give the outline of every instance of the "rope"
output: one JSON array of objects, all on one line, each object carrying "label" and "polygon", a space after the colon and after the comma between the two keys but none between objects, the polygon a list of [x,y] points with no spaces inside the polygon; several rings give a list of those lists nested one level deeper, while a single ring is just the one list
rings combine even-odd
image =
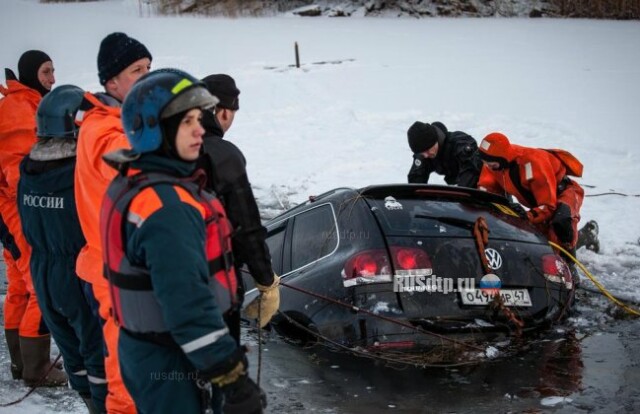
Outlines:
[{"label": "rope", "polygon": [[606,193],[588,194],[584,196],[587,197],[594,197],[605,196],[614,195],[628,197],[640,197],[640,194],[628,194],[617,192],[604,192]]},{"label": "rope", "polygon": [[[398,357],[388,356],[380,353],[375,354],[356,348],[352,348],[340,343],[320,334],[320,333],[312,330],[295,320],[285,313],[278,311],[278,314],[284,317],[288,322],[319,340],[321,340],[320,344],[330,349],[329,345],[354,355],[375,360],[379,360],[384,361],[389,364],[400,365],[404,368],[408,365],[421,368],[451,368],[472,365],[476,365],[479,361],[472,361],[444,364],[434,364],[418,361],[424,356],[418,354],[398,353]],[[399,370],[398,366],[388,365],[390,367]],[[482,351],[484,356],[484,349]]]},{"label": "rope", "polygon": [[548,242],[552,247],[556,248],[562,252],[574,262],[575,262],[584,273],[594,284],[602,293],[606,297],[611,301],[629,313],[636,316],[640,316],[640,312],[632,308],[624,303],[613,295],[591,274],[582,263],[579,262],[573,255],[563,248],[557,244],[552,242]]},{"label": "rope", "polygon": [[439,334],[425,330],[408,323],[392,318],[377,314],[371,311],[339,301],[335,299],[312,292],[305,289],[289,285],[281,281],[280,284],[294,290],[332,303],[341,306],[345,307],[357,313],[362,313],[372,317],[384,320],[410,329],[417,332],[433,336],[445,341],[448,341],[454,344],[462,345],[484,353],[484,349],[470,344],[455,340]]},{"label": "rope", "polygon": [[[576,288],[578,288],[585,291],[603,296],[605,295],[599,290],[600,289],[584,286],[585,285],[581,285]],[[630,304],[636,306],[640,306],[640,302],[633,300],[627,300],[627,304],[629,305]],[[624,300],[617,296],[612,294],[612,296],[616,298],[616,299],[620,301]]]},{"label": "rope", "polygon": [[[480,215],[475,222],[472,232],[476,246],[477,252],[483,268],[485,275],[492,273],[485,253],[486,249],[486,245],[489,241],[489,228],[485,218]],[[524,323],[514,312],[506,307],[503,302],[500,294],[496,294],[491,304],[491,307],[500,311],[505,315],[508,320],[514,324],[515,328],[515,336],[520,337],[523,331]]]},{"label": "rope", "polygon": [[489,240],[489,230],[488,225],[484,217],[480,216],[476,221],[473,227],[472,232],[476,246],[478,255],[485,273],[486,274],[492,273],[489,267],[488,260],[485,255],[486,245]]},{"label": "rope", "polygon": [[262,335],[261,318],[262,308],[261,304],[262,300],[262,293],[260,293],[258,300],[258,359],[257,380],[256,378],[258,388],[260,388],[261,377],[262,359]]},{"label": "rope", "polygon": [[15,405],[20,403],[30,396],[34,391],[42,385],[49,374],[55,367],[63,354],[58,354],[53,362],[48,369],[32,388],[20,398],[14,401],[8,403],[0,404],[0,407],[7,407]]}]

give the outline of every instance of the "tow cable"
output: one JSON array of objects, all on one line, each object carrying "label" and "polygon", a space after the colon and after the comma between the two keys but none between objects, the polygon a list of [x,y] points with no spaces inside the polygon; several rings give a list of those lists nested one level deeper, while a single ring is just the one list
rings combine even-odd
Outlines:
[{"label": "tow cable", "polygon": [[455,344],[467,347],[476,351],[485,352],[484,349],[474,345],[460,341],[432,332],[423,329],[406,322],[401,321],[397,319],[377,314],[372,311],[355,306],[305,289],[280,282],[280,284],[288,288],[323,300],[349,309],[357,313],[361,313],[371,317],[379,319],[402,326],[422,334],[430,335],[445,341]]},{"label": "tow cable", "polygon": [[256,380],[258,388],[260,389],[261,376],[262,358],[262,328],[260,325],[262,309],[261,302],[262,304],[262,293],[260,293],[258,301],[258,327],[257,325],[258,331],[258,365],[257,376]]},{"label": "tow cable", "polygon": [[41,387],[45,380],[49,374],[56,366],[58,362],[62,356],[61,352],[57,356],[46,372],[43,375],[36,383],[33,387],[20,398],[14,401],[8,403],[0,404],[0,407],[7,407],[15,405],[20,403],[30,396],[37,388]]},{"label": "tow cable", "polygon": [[[310,329],[283,312],[278,311],[278,315],[281,316],[294,326],[321,341],[320,344],[328,348],[333,347],[341,350],[354,355],[374,360],[385,361],[388,367],[400,370],[406,368],[408,365],[419,368],[452,368],[477,364],[480,361],[472,361],[452,363],[433,364],[424,362],[420,360],[424,356],[420,354],[397,353],[396,357],[386,355],[378,353],[372,353],[356,347],[349,347],[333,340],[317,332]],[[481,354],[486,355],[483,349]]]},{"label": "tow cable", "polygon": [[628,197],[640,197],[640,194],[627,194],[619,192],[603,192],[605,193],[590,194],[586,194],[585,197],[592,197],[607,196],[614,195]]},{"label": "tow cable", "polygon": [[[489,240],[489,228],[485,218],[481,216],[476,219],[472,232],[477,250],[478,255],[484,271],[485,275],[492,273],[487,258],[485,254],[486,246]],[[510,322],[512,322],[515,327],[515,331],[514,335],[517,337],[522,337],[522,330],[524,326],[524,322],[511,310],[506,307],[502,299],[500,294],[495,294],[491,303],[491,308],[502,312]]]},{"label": "tow cable", "polygon": [[612,302],[623,309],[630,314],[637,316],[640,316],[640,312],[632,308],[613,295],[591,274],[581,262],[565,249],[557,244],[553,242],[549,241],[549,244],[553,247],[559,250],[572,260],[592,282],[600,291],[600,292]]}]

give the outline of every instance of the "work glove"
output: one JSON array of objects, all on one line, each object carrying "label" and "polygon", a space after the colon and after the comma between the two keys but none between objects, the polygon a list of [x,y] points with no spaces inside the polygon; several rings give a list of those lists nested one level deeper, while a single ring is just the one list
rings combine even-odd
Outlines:
[{"label": "work glove", "polygon": [[231,370],[225,373],[210,379],[210,382],[214,385],[220,388],[224,387],[237,381],[242,376],[247,375],[246,366],[244,361],[239,361]]},{"label": "work glove", "polygon": [[509,202],[509,208],[515,212],[519,217],[523,219],[527,219],[527,212],[521,204],[515,202],[511,202],[510,204]]},{"label": "work glove", "polygon": [[533,208],[526,213],[527,215],[527,219],[533,224],[537,224],[545,222],[547,218],[547,216],[542,214],[540,208]]},{"label": "work glove", "polygon": [[568,205],[564,203],[559,203],[551,222],[553,228],[559,241],[562,243],[572,245],[575,234],[573,227],[573,219],[571,211]]},{"label": "work glove", "polygon": [[261,328],[267,325],[279,308],[280,302],[280,296],[279,289],[280,277],[274,273],[274,282],[269,286],[264,286],[256,283],[256,288],[262,293],[245,307],[245,316],[251,319],[259,319],[259,325]]}]

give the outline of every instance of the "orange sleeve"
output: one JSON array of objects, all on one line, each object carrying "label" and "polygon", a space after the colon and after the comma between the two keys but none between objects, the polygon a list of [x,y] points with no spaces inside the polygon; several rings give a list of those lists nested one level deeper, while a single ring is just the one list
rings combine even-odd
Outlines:
[{"label": "orange sleeve", "polygon": [[29,152],[36,141],[36,110],[38,102],[33,101],[30,96],[15,97],[15,99],[11,96],[6,98],[7,102],[3,102],[0,125],[0,164],[2,171],[3,181],[2,185],[6,186],[3,190],[4,196],[15,198],[19,179],[19,166],[21,161]]},{"label": "orange sleeve", "polygon": [[486,165],[483,165],[481,171],[477,186],[478,189],[489,192],[502,195],[504,194],[504,190],[502,186],[497,178],[495,173],[490,170]]},{"label": "orange sleeve", "polygon": [[557,184],[556,175],[552,164],[546,157],[535,154],[531,154],[525,156],[520,166],[521,179],[525,181],[523,184],[530,189],[536,200],[538,205],[530,210],[528,214],[529,220],[533,223],[539,223],[544,222],[550,219],[555,211],[557,199],[556,198]]},{"label": "orange sleeve", "polygon": [[102,158],[103,155],[118,149],[127,148],[131,148],[118,118],[105,118],[100,124],[94,125],[84,125],[80,128],[90,129],[83,134],[83,138],[94,140],[88,159],[94,172],[104,180],[109,182],[114,178],[117,173],[115,169],[107,165]]},{"label": "orange sleeve", "polygon": [[102,276],[102,251],[99,224],[99,213],[103,198],[110,182],[116,176],[117,171],[106,164],[102,157],[106,153],[121,148],[129,147],[120,122],[119,109],[115,108],[96,107],[86,113],[79,134],[77,150],[77,159],[75,175],[75,189],[76,207],[81,225],[87,244],[79,254],[77,262],[76,271],[81,278],[92,283],[104,283]]}]

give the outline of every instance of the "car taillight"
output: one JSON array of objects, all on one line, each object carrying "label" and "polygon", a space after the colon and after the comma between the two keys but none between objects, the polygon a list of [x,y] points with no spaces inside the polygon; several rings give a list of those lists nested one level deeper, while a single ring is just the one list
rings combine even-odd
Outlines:
[{"label": "car taillight", "polygon": [[343,286],[348,287],[363,284],[387,282],[391,282],[391,268],[388,256],[384,249],[370,250],[360,252],[348,259],[342,272]]},{"label": "car taillight", "polygon": [[408,247],[391,247],[390,249],[392,254],[394,266],[397,274],[415,274],[430,275],[432,272],[432,264],[430,258],[426,252],[420,249]]},{"label": "car taillight", "polygon": [[567,289],[571,289],[573,285],[572,277],[569,269],[564,260],[557,255],[553,254],[549,254],[542,257],[542,265],[544,277],[551,282],[559,284],[564,284]]},{"label": "car taillight", "polygon": [[[342,273],[343,281],[343,285],[347,287],[364,284],[392,282],[392,269],[388,254],[384,249],[362,251],[350,258],[346,263]],[[396,276],[404,277],[420,275],[425,276],[432,275],[432,264],[428,254],[419,248],[391,246],[390,248],[393,266]]]}]

